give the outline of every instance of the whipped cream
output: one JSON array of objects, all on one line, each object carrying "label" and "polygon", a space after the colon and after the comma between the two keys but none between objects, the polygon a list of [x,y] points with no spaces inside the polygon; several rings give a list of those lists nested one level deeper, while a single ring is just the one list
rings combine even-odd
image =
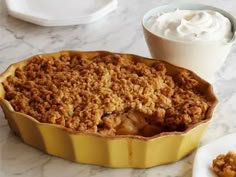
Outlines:
[{"label": "whipped cream", "polygon": [[153,33],[157,35],[162,36],[168,39],[176,40],[181,41],[218,41],[227,42],[231,40],[233,36],[231,23],[230,20],[221,14],[215,11],[209,10],[178,10],[170,12],[155,16],[150,17],[146,22],[145,26]]}]

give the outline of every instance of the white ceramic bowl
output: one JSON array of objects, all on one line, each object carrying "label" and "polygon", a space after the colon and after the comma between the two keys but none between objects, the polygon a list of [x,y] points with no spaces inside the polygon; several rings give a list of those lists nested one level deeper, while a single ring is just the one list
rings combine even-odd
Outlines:
[{"label": "white ceramic bowl", "polygon": [[[152,57],[164,60],[176,65],[182,66],[192,70],[205,79],[210,80],[212,79],[215,72],[221,67],[230,51],[232,45],[236,40],[236,19],[226,11],[211,6],[199,4],[177,3],[160,6],[152,9],[145,14],[142,20],[144,35]],[[222,14],[230,20],[232,25],[232,31],[234,34],[233,39],[226,43],[220,42],[201,42],[181,41],[171,40],[153,33],[148,29],[146,21],[152,16],[155,16],[160,13],[165,13],[177,10],[175,9],[186,10],[213,10],[218,12]]]}]

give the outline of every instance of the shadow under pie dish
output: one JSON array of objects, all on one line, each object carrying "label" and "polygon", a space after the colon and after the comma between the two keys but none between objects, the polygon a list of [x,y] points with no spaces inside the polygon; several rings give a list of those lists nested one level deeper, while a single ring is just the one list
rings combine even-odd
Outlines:
[{"label": "shadow under pie dish", "polygon": [[203,133],[210,121],[217,101],[211,85],[189,70],[175,66],[160,60],[153,60],[135,55],[115,53],[104,51],[62,51],[54,53],[37,55],[9,66],[7,70],[0,75],[0,103],[10,127],[24,142],[49,154],[82,163],[94,164],[111,167],[123,167],[146,168],[179,160],[197,147]]}]

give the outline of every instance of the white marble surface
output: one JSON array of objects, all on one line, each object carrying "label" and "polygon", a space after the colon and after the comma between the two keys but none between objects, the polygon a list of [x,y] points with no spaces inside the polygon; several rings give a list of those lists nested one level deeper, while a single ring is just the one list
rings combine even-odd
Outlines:
[{"label": "white marble surface", "polygon": [[[171,2],[171,0],[119,0],[119,5],[118,9],[101,20],[93,24],[77,26],[47,28],[38,26],[24,22],[8,16],[3,0],[0,0],[0,72],[4,71],[9,64],[20,60],[28,56],[39,53],[68,49],[93,50],[99,49],[120,52],[133,53],[145,56],[150,56],[142,34],[141,21],[141,17],[146,11],[160,4]],[[88,177],[86,176],[94,177],[111,176],[116,177],[120,176],[135,177],[191,177],[193,159],[195,154],[194,152],[185,158],[175,163],[148,169],[112,169],[96,166],[78,164],[47,155],[22,143],[18,138],[11,133],[1,111],[0,112],[0,177],[11,177],[15,176],[26,177],[48,177],[55,176],[60,177],[67,176],[74,177],[79,176]],[[232,49],[225,64],[216,75],[216,79],[213,84],[219,99],[219,103],[212,122],[209,127],[202,140],[201,145],[206,144],[217,138],[232,132],[236,132],[236,98],[236,44]],[[236,16],[236,0],[200,0],[197,2],[213,5],[224,9]],[[194,0],[180,0],[177,2],[194,2]]]}]

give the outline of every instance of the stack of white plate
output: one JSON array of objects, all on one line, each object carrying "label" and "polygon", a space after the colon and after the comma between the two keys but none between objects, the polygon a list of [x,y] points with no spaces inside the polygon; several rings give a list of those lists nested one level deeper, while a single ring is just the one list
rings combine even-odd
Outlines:
[{"label": "stack of white plate", "polygon": [[9,14],[15,17],[38,25],[45,26],[64,26],[69,25],[84,24],[93,22],[103,17],[112,11],[116,9],[118,4],[117,0],[19,0],[5,0],[8,10]]}]

